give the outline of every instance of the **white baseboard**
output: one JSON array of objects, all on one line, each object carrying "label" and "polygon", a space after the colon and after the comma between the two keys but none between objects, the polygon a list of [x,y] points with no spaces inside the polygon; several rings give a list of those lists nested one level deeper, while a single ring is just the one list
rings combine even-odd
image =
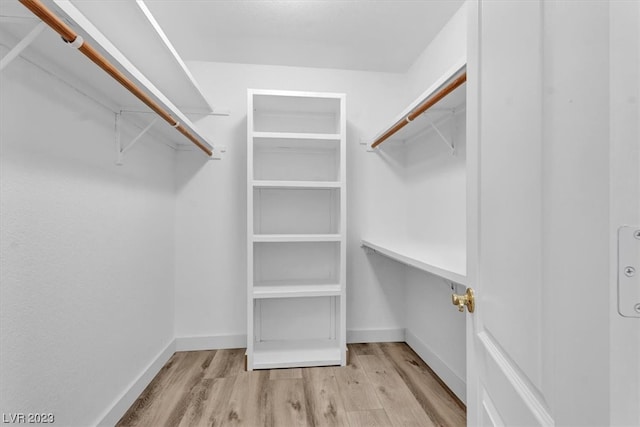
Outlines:
[{"label": "white baseboard", "polygon": [[165,349],[161,351],[158,355],[149,365],[115,402],[97,424],[97,426],[114,426],[126,412],[167,362],[175,352],[175,340],[172,340]]},{"label": "white baseboard", "polygon": [[440,378],[462,402],[466,404],[466,384],[465,380],[461,378],[439,357],[422,341],[410,331],[406,329],[406,342],[425,362]]},{"label": "white baseboard", "polygon": [[[242,348],[246,347],[246,334],[231,334],[229,335],[197,336],[187,337],[178,337],[175,339],[176,347],[176,351],[186,351],[209,350],[219,349]],[[405,342],[405,331],[403,327],[398,329],[381,329],[347,330],[347,343],[393,342]]]},{"label": "white baseboard", "polygon": [[405,342],[405,328],[400,328],[398,329],[371,329],[347,330],[347,343],[351,344],[354,343],[364,343],[387,342]]},{"label": "white baseboard", "polygon": [[176,351],[187,351],[208,350],[221,349],[246,348],[247,339],[245,334],[231,334],[227,335],[202,336],[180,337],[176,337]]}]

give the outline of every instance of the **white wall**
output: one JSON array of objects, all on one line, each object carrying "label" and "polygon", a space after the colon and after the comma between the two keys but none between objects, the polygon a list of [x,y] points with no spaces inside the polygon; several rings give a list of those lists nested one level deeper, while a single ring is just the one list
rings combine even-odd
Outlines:
[{"label": "white wall", "polygon": [[398,171],[384,167],[385,160],[365,150],[359,143],[361,138],[373,136],[379,129],[380,122],[395,114],[402,108],[406,80],[405,75],[354,71],[216,63],[192,62],[189,66],[211,104],[232,109],[232,116],[204,118],[199,124],[215,143],[224,144],[228,149],[223,161],[204,163],[192,153],[178,154],[178,182],[176,276],[176,337],[209,337],[206,342],[220,342],[211,337],[231,334],[235,336],[231,341],[243,345],[246,328],[246,88],[341,92],[347,93],[347,173],[348,222],[347,325],[352,341],[371,336],[366,330],[401,332],[404,322],[403,268],[392,261],[369,262],[367,256],[359,246],[360,237],[372,229],[381,228],[398,219],[394,207],[400,203],[402,195],[396,192],[401,178]]},{"label": "white wall", "polygon": [[457,60],[466,58],[467,50],[467,7],[466,2],[451,18],[415,61],[407,72],[408,84],[406,96],[406,102],[410,102],[430,87],[430,85],[450,69]]},{"label": "white wall", "polygon": [[[465,113],[457,113],[453,119],[456,125],[455,138],[456,154],[452,155],[447,147],[433,131],[420,140],[413,142],[406,147],[404,183],[407,200],[406,225],[413,238],[428,245],[466,251],[466,126]],[[406,317],[407,341],[461,399],[465,400],[466,363],[465,330],[465,317],[451,303],[451,289],[441,278],[409,268],[406,278]],[[414,100],[453,67],[458,60],[466,57],[467,15],[464,5],[451,19],[415,62],[408,72],[407,102]],[[445,120],[442,124],[442,131],[446,136],[450,135],[450,122]],[[459,286],[457,292],[464,293],[464,286]]]},{"label": "white wall", "polygon": [[0,180],[0,281],[0,409],[4,414],[37,412],[54,413],[56,425],[85,426],[98,423],[113,404],[173,339],[173,309],[175,188],[174,183],[175,154],[172,149],[145,138],[127,154],[124,167],[114,166],[114,115],[19,57],[1,73]]}]

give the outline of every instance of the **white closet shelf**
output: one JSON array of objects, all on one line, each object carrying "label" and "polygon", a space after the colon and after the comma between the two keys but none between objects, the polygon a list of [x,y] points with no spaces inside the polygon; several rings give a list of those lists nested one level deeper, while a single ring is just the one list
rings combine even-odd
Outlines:
[{"label": "white closet shelf", "polygon": [[361,243],[363,246],[389,258],[420,270],[425,271],[450,281],[464,285],[467,285],[466,270],[466,255],[464,249],[456,250],[448,247],[436,246],[430,246],[427,244],[419,244],[415,242],[399,241],[393,242],[389,241],[362,239]]},{"label": "white closet shelf", "polygon": [[[131,60],[142,73],[157,85],[167,82],[171,84],[162,84],[161,91],[175,104],[190,111],[196,111],[206,114],[212,111],[200,88],[181,58],[170,42],[153,16],[144,1],[119,1],[115,2],[52,0],[56,5],[70,15],[75,14],[71,7],[83,15],[110,41],[122,52],[123,56]],[[148,2],[151,7],[153,2]]]},{"label": "white closet shelf", "polygon": [[[207,139],[185,114],[183,108],[192,108],[205,113],[212,111],[193,82],[147,22],[136,28],[125,28],[121,16],[112,10],[98,19],[97,15],[85,16],[86,8],[102,2],[80,2],[83,10],[78,9],[79,2],[72,3],[67,0],[44,0],[45,5],[49,8],[89,45],[109,62],[113,69],[123,74],[148,97],[198,140],[208,151],[213,148]],[[29,45],[21,55],[82,93],[94,99],[115,113],[127,111],[127,119],[142,129],[152,121],[153,114],[151,109],[77,50],[68,47],[56,32],[48,28]],[[161,136],[172,144],[190,146],[191,142],[164,120],[160,120],[152,129],[153,136]],[[23,19],[23,24],[2,25],[8,38],[22,39],[34,24],[31,19]],[[15,16],[36,17],[26,8],[17,2],[7,1],[3,6],[3,13]],[[172,77],[163,81],[154,74],[154,83],[146,73],[153,69],[161,69]],[[147,47],[146,55],[138,55],[127,49],[133,45],[137,48],[148,43],[154,42],[153,48]],[[116,2],[125,3],[131,8],[131,15],[136,14],[136,19],[146,20],[135,2]],[[99,21],[106,24],[110,17],[113,25],[97,27],[93,21]],[[150,50],[163,50],[162,59]],[[184,96],[178,96],[170,89],[177,86],[181,88],[176,93]],[[162,90],[155,84],[172,81],[162,86]],[[137,43],[129,43],[134,38]],[[127,42],[119,43],[124,38]],[[135,66],[131,60],[137,61]],[[179,104],[174,104],[178,98]]]},{"label": "white closet shelf", "polygon": [[271,369],[291,367],[331,366],[341,364],[341,350],[336,340],[294,340],[290,341],[276,341],[256,342],[253,357],[253,365],[254,369]]},{"label": "white closet shelf", "polygon": [[253,180],[253,188],[270,188],[279,189],[286,188],[309,189],[328,189],[341,188],[341,182],[335,181],[287,181],[265,180]]},{"label": "white closet shelf", "polygon": [[340,234],[259,234],[254,236],[253,241],[256,242],[340,242],[342,237]]},{"label": "white closet shelf", "polygon": [[254,299],[281,298],[310,297],[341,296],[341,286],[338,284],[316,284],[314,285],[291,285],[269,286],[255,286],[253,289],[253,295]]},{"label": "white closet shelf", "polygon": [[[415,117],[409,118],[423,104],[437,95],[445,85],[456,77],[460,77],[466,71],[466,58],[460,58],[455,65],[407,107],[381,130],[367,145],[378,144],[385,141],[392,142],[409,142],[419,138],[432,129],[439,133],[441,137],[445,138],[437,128],[438,124],[448,116],[462,109],[466,101],[466,85],[463,84],[441,99],[432,107]],[[451,141],[447,141],[447,145],[451,145]],[[372,145],[372,149],[376,147]]]},{"label": "white closet shelf", "polygon": [[252,134],[253,138],[276,139],[288,139],[311,140],[341,140],[341,134],[325,133],[305,133],[283,132],[258,132],[254,131]]}]

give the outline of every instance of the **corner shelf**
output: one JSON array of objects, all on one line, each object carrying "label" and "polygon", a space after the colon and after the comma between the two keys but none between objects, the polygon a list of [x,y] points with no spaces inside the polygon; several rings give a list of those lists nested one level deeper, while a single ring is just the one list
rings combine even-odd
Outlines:
[{"label": "corner shelf", "polygon": [[444,247],[429,247],[428,245],[406,242],[393,242],[364,239],[361,239],[362,246],[401,263],[435,275],[456,283],[464,285],[467,285],[466,270],[466,254],[464,249],[456,250]]}]

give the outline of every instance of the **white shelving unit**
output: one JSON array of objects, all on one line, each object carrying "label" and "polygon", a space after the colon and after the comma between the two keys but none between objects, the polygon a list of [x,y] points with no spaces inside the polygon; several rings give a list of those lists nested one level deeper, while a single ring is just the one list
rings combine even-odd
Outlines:
[{"label": "white shelving unit", "polygon": [[248,89],[248,239],[247,370],[346,364],[346,172],[346,123],[345,94],[260,90]]}]

